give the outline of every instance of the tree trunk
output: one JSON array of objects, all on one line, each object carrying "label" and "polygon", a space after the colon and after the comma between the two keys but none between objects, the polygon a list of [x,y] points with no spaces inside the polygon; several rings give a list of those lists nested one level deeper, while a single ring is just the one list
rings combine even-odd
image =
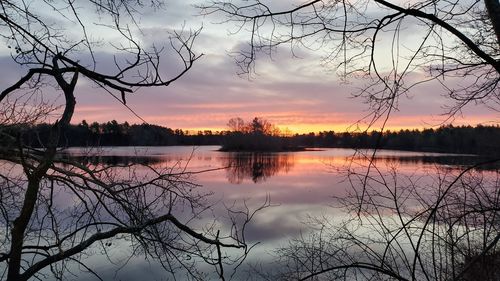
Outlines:
[{"label": "tree trunk", "polygon": [[23,207],[19,216],[13,223],[11,234],[12,239],[9,258],[7,281],[16,281],[20,280],[20,270],[22,250],[24,239],[25,230],[29,222],[35,206],[39,188],[40,180],[36,178],[30,178],[29,180],[28,187],[25,194]]},{"label": "tree trunk", "polygon": [[488,12],[488,15],[490,19],[495,33],[497,37],[497,42],[500,48],[500,1],[498,0],[484,0],[486,8]]},{"label": "tree trunk", "polygon": [[[65,108],[60,120],[52,126],[50,135],[44,155],[38,166],[30,171],[30,167],[24,167],[25,172],[28,179],[28,185],[26,190],[22,208],[18,217],[14,220],[11,232],[11,246],[9,256],[7,281],[21,281],[21,271],[22,251],[25,233],[34,210],[38,196],[41,181],[52,164],[57,150],[61,134],[70,123],[75,107],[76,103],[74,95],[74,90],[78,76],[78,72],[75,72],[70,83],[68,83],[63,79],[62,74],[59,70],[57,63],[57,55],[54,59],[54,77],[63,91],[65,96]],[[22,154],[22,150],[19,152]]]}]

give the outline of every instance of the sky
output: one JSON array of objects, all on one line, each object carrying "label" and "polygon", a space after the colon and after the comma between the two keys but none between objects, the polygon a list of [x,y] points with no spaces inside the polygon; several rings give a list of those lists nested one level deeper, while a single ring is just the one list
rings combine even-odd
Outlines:
[{"label": "sky", "polygon": [[[179,29],[184,26],[185,30],[203,28],[194,45],[194,51],[202,56],[188,73],[167,87],[141,88],[127,98],[127,104],[133,111],[126,108],[110,95],[81,78],[77,86],[77,105],[72,123],[77,123],[84,119],[88,122],[106,122],[114,119],[120,122],[139,123],[144,122],[196,132],[200,130],[226,130],[229,118],[240,117],[248,121],[255,117],[265,118],[283,130],[296,133],[366,129],[365,117],[372,111],[362,98],[352,97],[367,85],[365,80],[353,79],[343,80],[330,65],[325,65],[322,50],[295,49],[293,54],[288,46],[280,47],[272,57],[261,56],[256,63],[255,73],[248,75],[238,75],[239,69],[235,63],[234,52],[245,48],[249,33],[231,34],[236,30],[233,24],[219,24],[222,19],[215,16],[202,17],[193,5],[194,1],[168,1],[163,9],[155,11],[148,9],[135,18],[142,31],[135,35],[144,46],[167,45],[167,51],[162,58],[165,74],[174,74],[180,62],[173,54],[168,52],[168,32]],[[392,112],[385,128],[389,129],[428,128],[451,122],[455,125],[500,124],[498,112],[483,105],[470,105],[449,121],[445,107],[452,102],[443,95],[445,91],[436,83],[428,83],[414,88],[409,94],[398,100],[398,110]],[[118,35],[102,27],[90,24],[89,33],[101,43],[96,52],[98,68],[108,71],[113,52],[111,44],[117,45],[121,40]],[[11,50],[1,46],[0,51],[0,82],[3,89],[14,82],[27,70],[11,62],[10,55]],[[53,22],[74,31],[67,23],[52,16],[50,10],[44,7],[39,10]],[[93,23],[102,21],[95,13],[81,9],[82,20]],[[423,74],[416,72],[409,77],[417,81]],[[408,32],[407,40],[416,33]],[[449,78],[448,83],[461,83]]]}]

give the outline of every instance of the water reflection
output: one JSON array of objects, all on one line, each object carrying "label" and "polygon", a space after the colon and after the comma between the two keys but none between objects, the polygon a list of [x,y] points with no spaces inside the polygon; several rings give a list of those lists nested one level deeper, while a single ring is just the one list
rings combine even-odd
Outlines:
[{"label": "water reflection", "polygon": [[[245,179],[249,179],[255,183],[263,182],[267,179],[280,173],[288,173],[294,165],[295,161],[295,153],[267,153],[245,152],[217,152],[211,151],[210,154],[215,154],[219,167],[225,168],[228,182],[234,184],[241,184]],[[205,162],[207,167],[213,165],[213,158],[211,155],[183,153],[179,155],[175,154],[158,154],[154,153],[150,154],[146,153],[140,155],[136,153],[129,153],[125,155],[115,154],[110,153],[110,151],[89,153],[71,151],[58,155],[62,159],[71,159],[87,165],[101,165],[124,166],[136,164],[147,165],[161,165],[182,162],[189,166],[203,166],[201,163]]]},{"label": "water reflection", "polygon": [[[341,172],[344,165],[354,162],[365,168],[367,163],[365,158],[352,158],[354,151],[349,149],[327,149],[320,151],[311,151],[280,153],[231,153],[217,151],[218,147],[150,147],[146,148],[107,148],[91,153],[74,149],[64,156],[95,165],[125,165],[134,164],[161,165],[168,167],[179,165],[189,171],[208,171],[195,174],[195,182],[200,185],[199,191],[213,194],[213,202],[220,200],[226,205],[237,206],[242,209],[248,208],[252,210],[260,206],[269,196],[275,206],[259,212],[246,228],[245,236],[248,242],[260,243],[252,251],[246,262],[253,264],[262,262],[272,272],[280,270],[279,264],[272,263],[277,257],[268,255],[279,245],[287,245],[291,237],[300,237],[312,231],[306,223],[313,218],[323,218],[333,225],[342,225],[346,217],[347,210],[328,207],[339,203],[331,198],[345,198],[352,189]],[[419,192],[419,199],[434,194],[433,181],[429,174],[451,172],[458,167],[483,161],[477,157],[412,152],[388,151],[382,150],[378,152],[376,161],[381,172],[397,166],[397,182],[406,187],[403,191],[410,192]],[[129,264],[117,275],[110,274],[108,279],[137,280],[137,272],[144,274],[143,279],[161,279],[162,273],[160,266],[146,265],[141,258],[136,258],[135,264]],[[218,227],[222,229],[230,229],[232,224],[224,219],[228,211],[223,206],[215,205],[212,211],[217,219]],[[198,220],[193,223],[200,229],[213,222],[211,217],[207,220]],[[245,270],[234,280],[249,280]],[[409,200],[405,202],[409,211],[416,207]],[[103,263],[93,258],[95,268]],[[374,194],[382,194],[379,189],[374,189]],[[416,181],[406,181],[412,175]],[[444,171],[437,171],[435,167],[444,168]],[[381,201],[385,206],[391,202]],[[383,214],[390,215],[389,211]],[[369,150],[366,155],[371,155]]]},{"label": "water reflection", "polygon": [[88,155],[84,156],[80,155],[61,154],[59,159],[64,159],[77,161],[85,165],[101,165],[122,166],[126,166],[136,164],[146,165],[161,164],[169,161],[161,157],[143,156],[132,155],[130,156],[108,155]]},{"label": "water reflection", "polygon": [[227,179],[230,183],[237,184],[241,184],[246,179],[250,179],[255,183],[266,181],[266,179],[280,173],[288,173],[294,165],[294,154],[288,153],[228,153],[223,157],[219,158],[223,166],[227,167],[226,172]]},{"label": "water reflection", "polygon": [[[480,164],[480,163],[491,162],[490,158],[483,157],[471,155],[446,155],[442,156],[430,155],[422,155],[418,156],[381,156],[376,158],[376,161],[383,161],[384,165],[389,165],[393,163],[405,164],[410,165],[418,165],[422,164],[427,165],[433,165],[453,167],[453,168],[468,167]],[[499,162],[493,162],[484,165],[480,165],[474,170],[495,170],[499,168],[500,164]]]},{"label": "water reflection", "polygon": [[[242,184],[246,179],[254,183],[261,183],[278,174],[287,174],[291,171],[298,161],[311,161],[324,164],[329,163],[336,166],[346,164],[353,150],[346,149],[337,149],[321,151],[270,153],[242,152],[219,152],[213,147],[195,149],[183,147],[156,147],[154,148],[112,148],[107,150],[93,151],[89,153],[83,150],[71,149],[59,155],[64,159],[73,159],[87,165],[101,165],[126,166],[135,164],[146,165],[166,165],[179,164],[195,171],[216,168],[224,168],[227,181],[232,184]],[[402,165],[409,166],[422,166],[435,165],[454,168],[470,166],[486,161],[487,159],[471,155],[460,155],[413,153],[407,153],[395,151],[380,151],[376,157],[375,161],[384,166]],[[478,166],[476,170],[494,170],[499,168],[499,162],[493,164]]]}]

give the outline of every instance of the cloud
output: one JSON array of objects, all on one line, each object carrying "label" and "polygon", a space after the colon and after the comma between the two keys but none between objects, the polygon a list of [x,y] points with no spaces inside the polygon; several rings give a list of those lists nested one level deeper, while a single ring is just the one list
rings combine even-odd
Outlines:
[{"label": "cloud", "polygon": [[[143,88],[127,96],[128,105],[139,115],[148,122],[171,127],[195,130],[206,128],[223,129],[230,118],[238,116],[248,120],[256,116],[266,118],[281,127],[298,132],[328,130],[344,130],[370,112],[368,106],[362,98],[352,98],[352,94],[365,87],[366,81],[362,79],[352,79],[346,82],[341,80],[329,66],[322,66],[322,53],[304,48],[294,49],[293,54],[287,46],[280,47],[271,57],[263,55],[256,60],[256,73],[250,77],[237,75],[238,69],[233,58],[228,54],[246,47],[245,39],[240,35],[229,37],[227,31],[228,25],[214,25],[206,22],[215,20],[191,16],[197,11],[190,5],[195,2],[172,1],[162,10],[148,9],[137,18],[143,32],[135,34],[146,49],[154,45],[167,47],[161,57],[161,74],[168,78],[177,74],[181,66],[178,56],[168,48],[170,32],[181,27],[186,19],[186,29],[205,26],[194,46],[196,52],[204,54],[187,74],[167,87]],[[439,125],[444,119],[440,114],[446,111],[442,108],[451,102],[445,95],[442,86],[435,81],[414,87],[410,95],[399,98],[398,111],[393,112],[387,126],[405,128]],[[77,88],[77,106],[73,121],[78,122],[82,120],[104,122],[113,119],[138,123],[143,122],[110,95],[89,81],[81,78]],[[111,40],[102,48],[97,48],[94,54],[98,70],[108,74],[116,73],[115,58],[122,63],[133,56],[118,55],[108,47],[114,38],[102,33],[101,37]],[[454,122],[470,123],[499,122],[494,112],[482,106],[470,106],[463,111],[464,116]],[[7,56],[1,56],[0,81],[2,85],[10,85],[28,70],[17,65]],[[414,72],[409,75],[407,81],[418,81],[424,77],[422,73]],[[84,50],[75,57],[90,66],[89,58]],[[87,18],[92,19],[92,14],[86,14]],[[460,82],[452,79],[451,84]],[[410,41],[413,35],[407,35]]]},{"label": "cloud", "polygon": [[[209,53],[195,64],[194,68],[183,77],[167,88],[143,88],[128,98],[129,104],[137,113],[149,122],[176,128],[192,129],[205,128],[224,128],[228,119],[237,116],[248,119],[258,116],[266,118],[278,125],[299,131],[332,129],[341,130],[354,123],[368,112],[368,107],[361,98],[353,99],[350,95],[364,86],[364,81],[360,80],[343,83],[326,72],[321,72],[321,68],[313,65],[306,59],[286,59],[281,57],[272,61],[262,62],[259,66],[259,74],[249,79],[235,75],[234,61],[226,55]],[[416,87],[410,96],[399,98],[399,111],[394,112],[390,124],[394,127],[420,127],[435,123],[443,112],[443,106],[449,103],[449,99],[445,98],[437,82]],[[114,118],[129,121],[132,115],[108,97],[97,97],[87,89],[85,97],[80,97],[82,104],[90,106],[99,100],[104,105],[111,106]],[[466,111],[467,118],[480,122],[484,115],[491,119],[491,114],[485,114],[483,109],[472,108]],[[76,118],[81,118],[89,112],[77,111]],[[102,119],[105,115],[101,115],[100,121],[108,121]],[[91,114],[87,119],[93,119]]]}]

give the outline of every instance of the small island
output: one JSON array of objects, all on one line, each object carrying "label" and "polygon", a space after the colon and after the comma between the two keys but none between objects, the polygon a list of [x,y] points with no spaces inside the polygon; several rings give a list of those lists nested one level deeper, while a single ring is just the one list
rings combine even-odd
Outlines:
[{"label": "small island", "polygon": [[228,125],[230,129],[221,145],[220,151],[232,152],[236,151],[249,152],[274,152],[297,151],[303,151],[307,147],[295,144],[291,138],[284,137],[279,128],[265,119],[256,117],[250,122],[245,122],[242,118],[237,117],[229,120]]}]

